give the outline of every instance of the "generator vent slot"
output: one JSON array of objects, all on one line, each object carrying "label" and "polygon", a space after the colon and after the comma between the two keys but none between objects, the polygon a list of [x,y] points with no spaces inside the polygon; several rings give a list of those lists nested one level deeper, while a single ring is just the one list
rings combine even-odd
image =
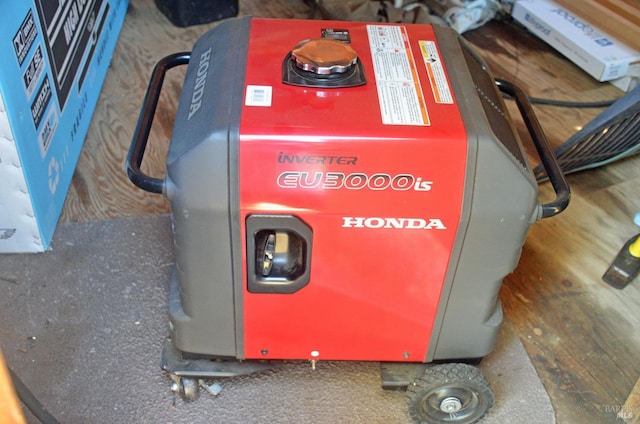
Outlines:
[{"label": "generator vent slot", "polygon": [[484,65],[466,43],[461,43],[463,54],[468,67],[476,89],[479,95],[484,112],[487,118],[492,131],[497,138],[504,146],[523,167],[527,169],[527,162],[521,149],[515,134],[513,133],[509,118],[503,109],[503,102],[496,88],[494,80],[486,70]]}]

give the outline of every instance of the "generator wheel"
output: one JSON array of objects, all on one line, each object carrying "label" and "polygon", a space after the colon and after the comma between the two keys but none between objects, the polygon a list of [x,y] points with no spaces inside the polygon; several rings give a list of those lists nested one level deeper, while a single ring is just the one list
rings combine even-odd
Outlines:
[{"label": "generator wheel", "polygon": [[477,422],[492,408],[494,401],[493,394],[487,381],[481,371],[477,368],[468,364],[452,363],[428,367],[422,375],[414,380],[407,388],[409,412],[412,419],[419,424],[445,423],[468,424]]},{"label": "generator wheel", "polygon": [[172,377],[174,380],[174,384],[172,390],[178,393],[184,401],[189,402],[194,401],[199,398],[200,393],[199,388],[199,380],[196,378]]}]

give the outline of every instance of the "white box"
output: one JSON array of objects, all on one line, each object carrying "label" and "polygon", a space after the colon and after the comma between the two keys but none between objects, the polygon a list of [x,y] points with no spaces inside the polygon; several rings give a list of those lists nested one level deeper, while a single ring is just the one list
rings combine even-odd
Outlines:
[{"label": "white box", "polygon": [[626,77],[631,64],[640,62],[640,53],[629,47],[585,20],[550,0],[517,0],[512,11],[512,17],[600,82]]},{"label": "white box", "polygon": [[615,79],[608,82],[623,91],[628,92],[632,90],[640,84],[640,64],[633,64],[630,68],[626,76],[621,78]]},{"label": "white box", "polygon": [[45,250],[51,241],[75,168],[128,5],[128,0],[24,0],[13,2],[3,2],[0,18],[0,137],[0,253],[15,252],[37,252]]}]

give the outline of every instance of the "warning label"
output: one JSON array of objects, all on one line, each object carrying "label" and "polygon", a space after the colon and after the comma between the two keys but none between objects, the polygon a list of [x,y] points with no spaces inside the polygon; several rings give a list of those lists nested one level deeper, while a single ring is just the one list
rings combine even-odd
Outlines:
[{"label": "warning label", "polygon": [[421,51],[429,78],[435,101],[438,103],[450,104],[454,103],[453,99],[446,75],[434,41],[421,41],[419,43]]},{"label": "warning label", "polygon": [[374,69],[383,124],[388,125],[412,125],[423,126],[430,125],[429,118],[413,55],[409,43],[406,28],[401,26],[367,25],[368,35]]}]

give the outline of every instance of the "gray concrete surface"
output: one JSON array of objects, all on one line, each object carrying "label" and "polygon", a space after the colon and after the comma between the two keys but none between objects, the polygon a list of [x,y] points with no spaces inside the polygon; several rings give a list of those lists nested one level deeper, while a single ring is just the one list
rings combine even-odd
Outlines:
[{"label": "gray concrete surface", "polygon": [[[90,223],[72,223],[59,226],[51,250],[38,255],[0,255],[0,345],[7,362],[50,412],[63,423],[190,423],[409,423],[404,393],[384,391],[380,388],[378,363],[352,363],[320,362],[313,372],[308,363],[292,363],[264,373],[218,381],[224,389],[215,398],[204,391],[197,402],[185,403],[170,391],[170,379],[159,367],[161,348],[168,329],[166,306],[167,284],[173,264],[170,222],[167,215]],[[548,397],[519,339],[506,320],[495,349],[480,365],[494,390],[497,403],[483,423],[554,423],[554,413]],[[36,419],[25,412],[28,422],[37,423]]]}]

